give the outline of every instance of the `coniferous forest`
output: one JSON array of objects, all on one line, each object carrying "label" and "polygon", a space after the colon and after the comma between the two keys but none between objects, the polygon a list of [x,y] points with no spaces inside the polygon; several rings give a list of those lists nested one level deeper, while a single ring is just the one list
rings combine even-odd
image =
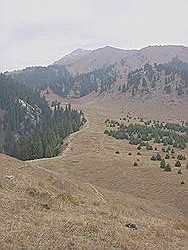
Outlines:
[{"label": "coniferous forest", "polygon": [[121,67],[123,68],[123,72],[127,72],[126,76],[119,70],[117,65],[113,65],[103,66],[102,68],[96,69],[90,72],[73,75],[67,69],[65,65],[51,65],[47,67],[29,67],[20,71],[7,73],[12,78],[17,81],[38,90],[45,90],[49,87],[55,93],[60,96],[65,97],[69,96],[76,97],[82,97],[92,92],[100,94],[106,91],[112,91],[117,82],[117,88],[119,93],[129,93],[133,96],[139,95],[143,97],[144,95],[155,93],[157,89],[161,89],[164,94],[176,93],[179,97],[188,95],[188,64],[181,61],[177,58],[174,58],[171,62],[160,64],[155,63],[153,64],[146,63],[143,67],[131,71],[127,71],[126,66],[122,60],[121,63]]},{"label": "coniferous forest", "polygon": [[0,77],[0,121],[1,151],[17,158],[24,160],[55,156],[59,153],[60,147],[63,143],[64,139],[73,132],[78,131],[85,121],[82,111],[77,111],[72,108],[70,104],[63,107],[59,103],[55,102],[50,108],[44,98],[40,97],[40,93],[22,84],[15,82],[8,77],[1,74]]}]

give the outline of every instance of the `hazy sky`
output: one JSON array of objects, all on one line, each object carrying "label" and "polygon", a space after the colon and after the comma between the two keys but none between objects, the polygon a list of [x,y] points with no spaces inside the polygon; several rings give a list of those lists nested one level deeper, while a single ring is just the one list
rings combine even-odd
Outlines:
[{"label": "hazy sky", "polygon": [[137,48],[141,48],[145,46],[157,44],[180,44],[188,46],[188,0],[0,0],[0,71],[17,69],[32,65],[47,65],[60,58],[67,53],[77,48],[92,49],[108,45],[128,49]]}]

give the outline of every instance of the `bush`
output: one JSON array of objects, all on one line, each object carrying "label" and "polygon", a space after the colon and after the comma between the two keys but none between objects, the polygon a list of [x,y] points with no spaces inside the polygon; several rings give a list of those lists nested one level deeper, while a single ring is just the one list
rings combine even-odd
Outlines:
[{"label": "bush", "polygon": [[129,151],[128,155],[132,155],[131,151],[130,153]]},{"label": "bush", "polygon": [[151,159],[152,161],[156,161],[156,156],[154,155],[152,155]]},{"label": "bush", "polygon": [[142,155],[139,151],[137,154],[138,155]]},{"label": "bush", "polygon": [[108,134],[109,136],[109,131],[106,129],[104,132],[104,134]]},{"label": "bush", "polygon": [[134,162],[133,166],[138,166],[138,163],[136,162]]},{"label": "bush", "polygon": [[168,154],[166,154],[165,159],[170,159],[170,155]]},{"label": "bush", "polygon": [[116,150],[115,154],[119,154],[121,152],[117,151]]},{"label": "bush", "polygon": [[146,148],[148,150],[153,150],[153,147],[151,145],[147,145]]},{"label": "bush", "polygon": [[160,165],[161,166],[159,167],[164,169],[166,165],[165,159],[161,159]]},{"label": "bush", "polygon": [[164,171],[170,172],[171,170],[171,166],[168,164],[167,164],[164,169]]},{"label": "bush", "polygon": [[171,152],[173,155],[175,153],[174,149],[172,149]]},{"label": "bush", "polygon": [[178,155],[177,158],[179,160],[186,160],[186,157],[183,155]]},{"label": "bush", "polygon": [[142,148],[140,144],[137,148],[139,150],[143,149]]},{"label": "bush", "polygon": [[181,167],[181,163],[178,159],[175,164],[175,167]]},{"label": "bush", "polygon": [[156,159],[157,161],[161,161],[161,155],[158,153],[157,152]]},{"label": "bush", "polygon": [[182,172],[180,168],[178,171],[178,174],[182,175]]}]

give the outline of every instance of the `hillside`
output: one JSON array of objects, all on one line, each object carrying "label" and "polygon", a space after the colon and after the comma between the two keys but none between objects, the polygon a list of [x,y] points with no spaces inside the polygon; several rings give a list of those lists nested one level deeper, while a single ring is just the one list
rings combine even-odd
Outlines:
[{"label": "hillside", "polygon": [[175,57],[173,60],[165,64],[156,64],[152,65],[148,63],[142,67],[133,71],[129,71],[128,75],[126,74],[121,74],[122,70],[118,72],[119,77],[117,77],[117,82],[121,83],[117,88],[119,92],[125,93],[133,97],[136,96],[148,98],[163,96],[167,95],[172,96],[173,94],[177,97],[187,97],[188,91],[188,64],[184,63]]},{"label": "hillside", "polygon": [[[72,136],[66,149],[62,154],[54,158],[23,162],[0,154],[0,174],[1,214],[0,249],[20,249],[24,248],[37,249],[96,249],[141,250],[145,249],[164,250],[187,249],[186,235],[187,231],[187,189],[187,177],[188,172],[185,167],[185,161],[181,167],[185,184],[181,185],[176,167],[172,172],[164,172],[150,159],[152,152],[141,149],[142,156],[137,155],[138,150],[122,140],[116,140],[104,134],[105,118],[116,119],[129,113],[132,117],[129,122],[134,122],[134,118],[138,116],[131,103],[124,103],[122,99],[117,100],[92,96],[72,101],[75,108],[84,110],[87,115],[88,121],[87,126]],[[146,119],[164,119],[177,122],[177,113],[173,114],[167,109],[163,109],[163,113],[159,111],[151,112],[139,107],[135,110]],[[138,166],[134,167],[133,162],[139,157]],[[62,105],[69,101],[58,98]],[[129,228],[129,223],[136,225],[136,229]],[[179,117],[183,120],[183,111]],[[114,154],[118,150],[120,154]],[[133,154],[129,157],[128,152]]]},{"label": "hillside", "polygon": [[[188,48],[183,46],[171,45],[167,45],[163,46],[149,46],[145,48],[138,50],[127,50],[119,49],[112,47],[108,46],[91,51],[86,51],[88,52],[81,55],[83,56],[78,57],[66,56],[58,61],[54,63],[58,65],[63,65],[67,66],[67,69],[72,73],[85,73],[90,72],[103,67],[107,65],[112,65],[119,62],[123,62],[127,69],[132,70],[142,67],[146,63],[154,64],[155,63],[166,63],[170,61],[174,58],[177,57],[184,62],[188,63]],[[67,57],[71,59],[67,63]],[[73,54],[74,56],[74,51]]]},{"label": "hillside", "polygon": [[181,96],[186,98],[187,94],[188,70],[188,48],[181,46],[169,46],[150,46],[137,51],[117,49],[109,46],[92,51],[77,50],[51,65],[47,67],[32,67],[24,69],[20,71],[8,73],[13,79],[21,83],[29,86],[40,91],[51,90],[60,96],[78,98],[89,94],[95,91],[98,95],[106,93],[105,92],[118,94],[131,92],[133,97],[136,94],[142,98],[152,98],[152,94],[165,96],[167,94],[172,97],[175,93],[175,99]]},{"label": "hillside", "polygon": [[72,53],[68,56],[70,59],[67,64],[67,56],[66,56],[58,61],[55,62],[56,65],[65,65],[70,72],[74,74],[79,73],[84,73],[91,72],[97,69],[103,68],[103,67],[108,65],[112,65],[124,58],[128,57],[133,56],[136,51],[137,50],[127,50],[119,49],[108,46],[105,46],[107,47],[97,49],[92,51],[89,51],[80,57],[73,57],[72,59]]},{"label": "hillside", "polygon": [[10,77],[5,76],[1,73],[0,78],[0,112],[1,124],[0,128],[1,142],[0,146],[1,152],[3,152],[21,159],[33,159],[45,157],[51,157],[58,154],[64,139],[73,132],[77,131],[83,125],[84,121],[82,112],[78,112],[72,108],[70,104],[63,107],[55,101],[50,109],[47,102],[41,97],[39,92],[30,88],[30,87],[13,81]]}]

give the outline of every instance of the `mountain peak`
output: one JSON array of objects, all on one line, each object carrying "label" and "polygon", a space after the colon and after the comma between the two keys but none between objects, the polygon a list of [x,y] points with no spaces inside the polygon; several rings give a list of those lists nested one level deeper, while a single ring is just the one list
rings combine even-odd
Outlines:
[{"label": "mountain peak", "polygon": [[87,54],[91,52],[90,50],[85,50],[81,48],[79,48],[66,55],[62,58],[54,63],[55,64],[61,65],[61,64],[65,65],[63,64],[70,64],[78,60],[79,59],[80,59]]}]

